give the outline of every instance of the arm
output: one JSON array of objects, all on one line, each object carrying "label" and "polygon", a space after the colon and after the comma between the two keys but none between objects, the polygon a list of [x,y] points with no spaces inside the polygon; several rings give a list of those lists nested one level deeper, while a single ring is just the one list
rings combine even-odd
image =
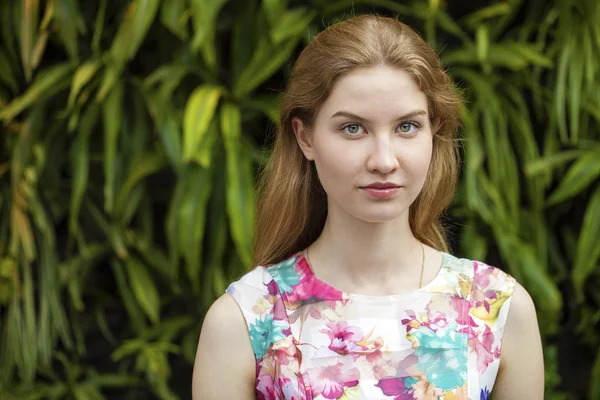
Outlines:
[{"label": "arm", "polygon": [[543,353],[535,307],[530,295],[518,282],[513,293],[512,301],[504,332],[499,371],[492,394],[493,400],[506,400],[519,399],[542,400],[544,396],[544,374]]},{"label": "arm", "polygon": [[254,387],[256,366],[254,356],[244,318],[234,299],[228,294],[223,294],[211,307],[205,316],[197,350],[192,381],[192,400],[213,400],[230,399],[255,400]]}]

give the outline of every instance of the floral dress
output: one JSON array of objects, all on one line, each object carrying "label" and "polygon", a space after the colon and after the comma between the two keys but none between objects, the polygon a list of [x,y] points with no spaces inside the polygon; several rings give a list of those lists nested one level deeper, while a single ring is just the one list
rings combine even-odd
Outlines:
[{"label": "floral dress", "polygon": [[463,259],[444,253],[442,266],[435,279],[421,289],[404,294],[381,296],[371,296],[346,293],[332,287],[315,276],[301,252],[281,263],[266,267],[257,267],[229,286],[227,291],[237,302],[245,317],[256,362],[256,395],[258,399],[341,399],[448,400],[463,399],[478,400],[489,399],[498,370],[502,337],[515,283],[514,278],[498,269],[479,262]]}]

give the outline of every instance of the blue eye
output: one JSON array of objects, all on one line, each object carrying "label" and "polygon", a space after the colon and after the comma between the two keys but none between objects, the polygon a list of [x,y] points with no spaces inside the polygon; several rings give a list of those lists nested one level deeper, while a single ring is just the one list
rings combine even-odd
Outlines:
[{"label": "blue eye", "polygon": [[345,125],[342,129],[343,131],[351,136],[356,136],[356,135],[361,133],[362,127],[357,123],[352,123]]},{"label": "blue eye", "polygon": [[418,128],[419,130],[420,126],[418,123],[411,121],[405,121],[407,122],[403,122],[398,126],[401,133],[414,133]]}]

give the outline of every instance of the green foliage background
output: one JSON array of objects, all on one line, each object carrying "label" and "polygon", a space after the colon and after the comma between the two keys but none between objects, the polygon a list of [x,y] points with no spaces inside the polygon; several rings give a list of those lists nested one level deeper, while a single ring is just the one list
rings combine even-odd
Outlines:
[{"label": "green foliage background", "polygon": [[190,375],[203,314],[213,300],[250,267],[254,200],[254,178],[268,156],[268,136],[277,120],[277,98],[297,54],[308,39],[334,21],[367,11],[396,16],[415,27],[437,51],[468,99],[462,133],[465,160],[458,195],[448,217],[458,255],[487,261],[510,272],[529,290],[536,303],[545,346],[547,399],[600,399],[600,272],[600,7],[595,0],[513,0],[469,3],[457,1],[325,0],[96,0],[9,0],[0,2],[0,399],[190,398]]}]

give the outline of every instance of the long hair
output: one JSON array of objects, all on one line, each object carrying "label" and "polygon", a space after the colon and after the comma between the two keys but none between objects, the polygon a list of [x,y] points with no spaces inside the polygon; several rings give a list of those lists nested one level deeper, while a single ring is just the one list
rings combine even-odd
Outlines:
[{"label": "long hair", "polygon": [[255,265],[267,265],[281,261],[310,245],[321,234],[327,215],[326,195],[318,179],[314,165],[305,158],[296,140],[291,123],[292,118],[298,116],[308,128],[313,125],[317,113],[340,77],[360,67],[383,65],[401,69],[409,73],[427,97],[432,128],[434,133],[432,159],[423,189],[409,209],[409,223],[414,236],[424,243],[442,251],[447,251],[446,237],[440,219],[453,197],[456,186],[459,159],[456,137],[460,122],[460,98],[450,78],[442,68],[436,53],[414,30],[395,19],[371,15],[363,15],[336,24],[319,33],[304,49],[297,60],[281,102],[279,127],[276,133],[272,155],[259,183],[259,198],[254,243]]}]

